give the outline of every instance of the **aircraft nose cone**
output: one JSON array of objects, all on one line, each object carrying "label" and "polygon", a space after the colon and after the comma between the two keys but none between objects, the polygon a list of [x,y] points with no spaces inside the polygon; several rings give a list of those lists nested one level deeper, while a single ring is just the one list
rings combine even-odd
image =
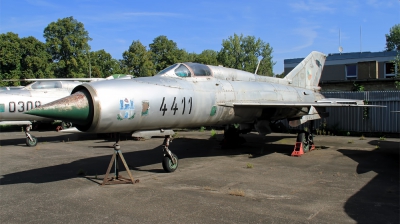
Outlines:
[{"label": "aircraft nose cone", "polygon": [[85,93],[81,92],[76,92],[69,96],[60,99],[25,112],[27,114],[39,116],[53,119],[57,120],[61,120],[71,122],[75,124],[81,125],[85,125],[89,122],[90,108],[89,102],[87,97]]}]

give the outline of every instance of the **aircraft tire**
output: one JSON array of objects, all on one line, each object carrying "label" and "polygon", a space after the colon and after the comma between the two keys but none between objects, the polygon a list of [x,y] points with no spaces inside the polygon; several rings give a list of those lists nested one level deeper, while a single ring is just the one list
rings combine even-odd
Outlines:
[{"label": "aircraft tire", "polygon": [[171,155],[175,158],[176,158],[177,163],[175,164],[173,164],[171,158],[170,158],[167,156],[164,157],[162,161],[162,165],[164,170],[169,173],[174,172],[178,167],[179,162],[178,157],[174,154]]},{"label": "aircraft tire", "polygon": [[306,137],[306,133],[304,132],[300,132],[302,133],[298,133],[297,138],[296,142],[297,141],[298,142],[302,142],[303,144],[303,149],[304,153],[308,152],[309,150],[309,143]]},{"label": "aircraft tire", "polygon": [[26,138],[26,145],[30,147],[33,147],[37,145],[37,138],[36,138],[33,136],[31,136],[33,141],[32,141],[28,138]]}]

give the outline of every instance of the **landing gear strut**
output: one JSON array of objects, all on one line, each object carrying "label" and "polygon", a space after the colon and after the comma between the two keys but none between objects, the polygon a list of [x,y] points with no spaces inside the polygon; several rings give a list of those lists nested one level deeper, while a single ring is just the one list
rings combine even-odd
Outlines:
[{"label": "landing gear strut", "polygon": [[310,146],[314,145],[313,144],[313,137],[312,133],[308,132],[300,132],[302,133],[298,133],[296,142],[301,142],[302,144],[304,153],[308,153],[306,152],[310,151]]},{"label": "landing gear strut", "polygon": [[241,132],[242,133],[239,129],[235,128],[233,125],[229,125],[225,127],[224,134],[224,138],[222,142],[221,143],[221,148],[223,149],[234,148],[243,144],[246,143],[246,139],[240,136]]},{"label": "landing gear strut", "polygon": [[32,135],[29,133],[32,127],[31,123],[30,125],[29,123],[25,128],[26,141],[26,145],[32,147],[36,146],[37,144],[37,138],[36,138]]},{"label": "landing gear strut", "polygon": [[314,122],[312,119],[310,122],[308,131],[303,131],[299,133],[298,133],[296,142],[294,150],[292,154],[292,156],[300,156],[305,153],[306,153],[315,149],[315,148],[313,140]]},{"label": "landing gear strut", "polygon": [[178,167],[178,157],[174,154],[168,149],[170,141],[171,142],[172,142],[172,138],[171,135],[166,135],[162,146],[164,155],[162,162],[163,169],[167,172],[174,172]]}]

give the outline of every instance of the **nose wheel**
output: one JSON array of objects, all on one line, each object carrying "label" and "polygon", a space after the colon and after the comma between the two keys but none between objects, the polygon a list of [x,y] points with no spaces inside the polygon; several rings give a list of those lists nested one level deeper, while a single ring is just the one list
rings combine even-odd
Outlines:
[{"label": "nose wheel", "polygon": [[37,138],[30,134],[30,130],[32,127],[30,124],[26,126],[25,129],[26,141],[26,145],[30,147],[33,147],[37,145]]},{"label": "nose wheel", "polygon": [[[163,169],[167,172],[174,172],[178,167],[178,157],[174,154],[172,152],[172,159],[168,156],[164,156],[162,163]],[[175,164],[174,162],[175,160]]]},{"label": "nose wheel", "polygon": [[166,135],[164,141],[163,146],[162,144],[164,155],[162,162],[163,169],[168,173],[173,172],[178,168],[178,157],[174,154],[168,149],[170,141],[171,142],[172,142],[172,138],[170,135]]}]

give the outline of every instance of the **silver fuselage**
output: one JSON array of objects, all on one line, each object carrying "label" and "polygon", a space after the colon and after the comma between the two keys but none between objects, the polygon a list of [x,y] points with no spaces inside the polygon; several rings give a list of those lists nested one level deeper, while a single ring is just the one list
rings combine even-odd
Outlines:
[{"label": "silver fuselage", "polygon": [[301,116],[307,113],[308,109],[302,111],[298,108],[278,107],[263,108],[255,107],[234,107],[220,106],[219,103],[240,102],[250,102],[254,103],[267,101],[284,102],[313,102],[324,97],[318,91],[290,86],[288,81],[277,78],[261,76],[246,72],[223,67],[209,66],[212,71],[212,76],[179,77],[170,72],[165,74],[128,80],[113,80],[106,82],[98,82],[86,83],[75,88],[73,92],[85,89],[90,93],[93,102],[94,112],[90,127],[80,128],[81,131],[103,133],[176,128],[183,128],[253,122],[258,119],[278,120],[284,118]]}]

